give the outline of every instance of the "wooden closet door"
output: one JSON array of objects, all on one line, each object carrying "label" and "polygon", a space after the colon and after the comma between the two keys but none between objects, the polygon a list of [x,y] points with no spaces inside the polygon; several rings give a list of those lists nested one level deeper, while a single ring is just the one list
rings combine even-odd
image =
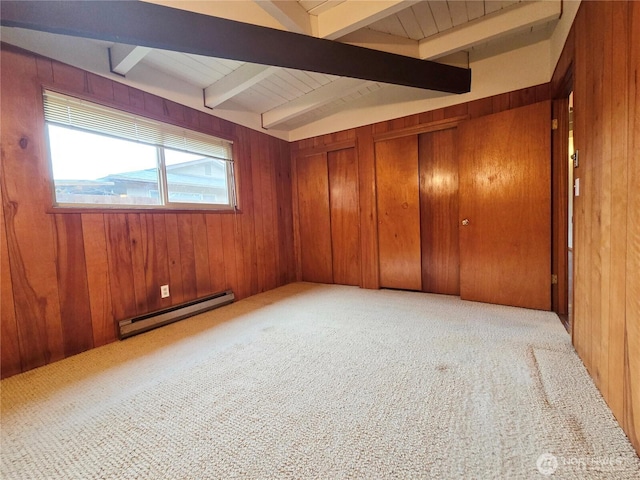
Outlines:
[{"label": "wooden closet door", "polygon": [[422,288],[425,292],[454,295],[460,294],[459,264],[459,241],[458,212],[459,178],[457,148],[457,128],[451,128],[444,130],[421,134],[419,138],[420,190],[421,239],[422,251]]},{"label": "wooden closet door", "polygon": [[355,148],[350,148],[337,151],[329,152],[327,157],[329,176],[331,230],[333,271],[333,281],[337,284],[359,286],[361,273],[360,254],[359,214],[358,187],[358,169]]},{"label": "wooden closet door", "polygon": [[546,310],[550,310],[551,274],[550,131],[550,102],[544,102],[464,122],[459,126],[460,196],[460,294],[463,299]]},{"label": "wooden closet door", "polygon": [[321,283],[333,283],[331,229],[327,159],[325,153],[315,155],[297,159],[296,164],[297,177],[300,255],[302,280]]},{"label": "wooden closet door", "polygon": [[415,135],[395,139],[377,142],[375,146],[379,249],[380,287],[411,290],[422,290],[421,261],[419,177],[418,166],[418,139]]}]

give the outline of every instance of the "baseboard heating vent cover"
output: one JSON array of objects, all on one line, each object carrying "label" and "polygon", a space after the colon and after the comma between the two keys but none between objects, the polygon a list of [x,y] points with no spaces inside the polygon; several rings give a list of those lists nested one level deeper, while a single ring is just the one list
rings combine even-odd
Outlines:
[{"label": "baseboard heating vent cover", "polygon": [[222,292],[172,307],[128,319],[119,322],[119,337],[121,340],[146,331],[175,322],[188,317],[232,303],[235,298],[234,293],[230,290]]}]

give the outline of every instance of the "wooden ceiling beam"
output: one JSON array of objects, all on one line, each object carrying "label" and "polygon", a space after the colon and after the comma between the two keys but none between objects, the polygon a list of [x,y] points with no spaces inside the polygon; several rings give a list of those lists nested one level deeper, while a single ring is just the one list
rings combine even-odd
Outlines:
[{"label": "wooden ceiling beam", "polygon": [[471,75],[470,70],[368,49],[298,34],[234,21],[138,1],[100,1],[96,2],[58,1],[52,2],[3,0],[0,4],[0,22],[3,26],[29,29],[140,46],[296,69],[452,93],[465,93],[470,91]]}]

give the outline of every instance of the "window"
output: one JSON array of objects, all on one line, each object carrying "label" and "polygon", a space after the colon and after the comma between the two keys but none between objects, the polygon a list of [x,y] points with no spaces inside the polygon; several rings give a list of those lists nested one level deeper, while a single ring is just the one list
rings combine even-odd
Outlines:
[{"label": "window", "polygon": [[235,208],[235,184],[233,174],[232,142],[149,119],[50,91],[44,91],[45,118],[56,206],[126,208]]}]

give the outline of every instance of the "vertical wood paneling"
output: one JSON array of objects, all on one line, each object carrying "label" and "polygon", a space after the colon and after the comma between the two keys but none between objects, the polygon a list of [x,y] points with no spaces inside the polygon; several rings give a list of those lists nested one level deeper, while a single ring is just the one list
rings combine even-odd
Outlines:
[{"label": "vertical wood paneling", "polygon": [[372,129],[370,125],[356,129],[359,183],[360,231],[362,276],[360,285],[364,288],[379,289],[379,254],[377,229],[378,223],[378,216],[376,200],[375,155]]},{"label": "vertical wood paneling", "polygon": [[292,188],[292,172],[289,147],[285,141],[278,142],[279,148],[278,160],[276,169],[277,175],[276,179],[278,216],[278,234],[279,240],[280,262],[279,269],[280,273],[279,284],[283,285],[295,280],[295,262],[293,233],[293,220],[292,207],[293,203]]},{"label": "vertical wood paneling", "polygon": [[380,287],[414,290],[422,290],[421,259],[419,178],[418,163],[418,136],[414,135],[375,143],[375,163],[377,196]]},{"label": "vertical wood paneling", "polygon": [[213,292],[219,292],[225,290],[226,286],[225,275],[225,264],[222,237],[222,232],[221,215],[206,214],[207,232],[207,237],[209,244],[209,263],[211,284]]},{"label": "vertical wood paneling", "polygon": [[[147,270],[150,274],[147,280],[148,291],[150,290],[149,297],[157,299],[156,304],[158,308],[165,308],[180,302],[173,302],[172,298],[175,294],[172,290],[170,280],[167,235],[165,217],[161,214],[150,214],[145,216],[147,228],[150,232],[153,226],[153,237],[151,238],[146,251],[147,261],[146,259]],[[160,293],[160,286],[165,284],[169,285],[171,296],[162,300]]]},{"label": "vertical wood paneling", "polygon": [[[253,213],[253,215],[241,215],[243,238],[243,249],[245,250],[244,261],[245,278],[247,279],[246,286],[246,295],[253,295],[259,292],[257,274],[257,265],[258,263],[256,245],[255,214],[255,208],[254,191],[251,187],[253,183],[253,168],[250,160],[254,153],[251,151],[250,132],[245,129],[239,129],[238,133],[238,140],[236,148],[236,155],[238,159],[235,164],[235,169],[237,173],[237,179],[243,183],[240,185],[241,207],[244,211]],[[243,188],[242,185],[247,185],[249,188]]]},{"label": "vertical wood paneling", "polygon": [[636,449],[640,452],[640,347],[639,311],[640,293],[638,282],[640,241],[636,213],[640,208],[637,191],[639,165],[638,148],[638,82],[640,14],[636,2],[582,2],[551,83],[554,94],[564,91],[565,72],[573,72],[574,104],[574,146],[580,153],[580,166],[575,171],[575,177],[580,179],[580,196],[574,199],[574,288],[573,343],[582,360]]},{"label": "vertical wood paneling", "polygon": [[333,283],[331,233],[328,176],[326,154],[318,154],[297,160],[297,173],[298,205],[300,232],[300,248],[302,275],[302,280],[323,283]]},{"label": "vertical wood paneling", "polygon": [[[6,235],[22,368],[30,369],[64,357],[64,344],[59,306],[52,217],[45,215],[43,206],[50,200],[47,185],[46,164],[41,161],[44,157],[44,150],[39,133],[44,129],[39,85],[36,81],[37,70],[35,58],[31,57],[26,59],[16,52],[3,52],[1,76],[2,96],[2,126],[1,137],[2,159],[2,197]],[[30,103],[24,98],[34,98]]]},{"label": "vertical wood paneling", "polygon": [[357,160],[354,147],[353,148],[329,152],[327,157],[329,177],[331,229],[333,269],[333,283],[349,285],[359,285],[361,272],[360,257],[359,218]]},{"label": "vertical wood paneling", "polygon": [[[3,377],[112,341],[116,338],[118,320],[181,303],[229,287],[241,298],[258,292],[258,267],[264,271],[262,289],[273,288],[294,279],[293,249],[283,252],[292,242],[291,166],[288,144],[102,77],[3,45],[2,52],[2,112],[2,152],[3,269],[2,290]],[[195,212],[160,212],[46,213],[51,207],[40,82],[142,114],[234,139],[237,178],[242,211],[236,214]],[[169,284],[171,297],[160,299],[160,285]],[[259,259],[256,250],[257,242],[265,247]],[[254,190],[261,201],[254,202]]]},{"label": "vertical wood paneling", "polygon": [[166,232],[167,254],[169,270],[170,287],[170,291],[173,304],[179,304],[187,300],[183,286],[182,263],[180,245],[180,234],[178,228],[178,216],[175,214],[164,214]]},{"label": "vertical wood paneling", "polygon": [[192,220],[192,224],[196,285],[197,296],[202,297],[213,293],[211,283],[209,261],[209,248],[208,244],[206,219],[203,213],[191,214]]},{"label": "vertical wood paneling", "polygon": [[225,289],[232,289],[235,293],[238,289],[238,276],[236,264],[236,247],[235,242],[236,222],[235,215],[221,215],[222,239],[222,245],[225,264],[225,278],[226,282]]},{"label": "vertical wood paneling", "polygon": [[270,140],[264,135],[260,137],[260,150],[262,153],[262,158],[259,166],[260,176],[260,187],[262,195],[263,209],[262,215],[263,223],[262,236],[264,237],[265,253],[265,289],[269,290],[277,287],[277,271],[278,265],[277,240],[274,227],[277,223],[274,206],[275,198],[275,181],[273,173],[273,165],[270,153]]},{"label": "vertical wood paneling", "polygon": [[134,282],[134,275],[133,275],[127,214],[110,214],[105,216],[105,228],[107,244],[108,268],[110,279],[110,290],[112,294],[111,299],[114,317],[116,321],[135,316],[137,312]]},{"label": "vertical wood paneling", "polygon": [[64,348],[64,356],[70,356],[84,351],[93,347],[93,335],[87,278],[87,267],[85,261],[85,253],[82,229],[82,220],[80,214],[54,215],[56,247],[57,282],[58,286]]},{"label": "vertical wood paneling", "polygon": [[423,134],[419,136],[420,204],[422,272],[422,289],[426,292],[443,294],[458,295],[460,291],[459,264],[458,205],[458,159],[456,150],[457,138],[457,128]]},{"label": "vertical wood paneling", "polygon": [[148,303],[147,290],[147,282],[145,268],[145,257],[143,236],[140,218],[140,214],[127,214],[127,221],[129,236],[132,273],[134,284],[134,290],[136,305],[136,314],[140,315],[150,311]]},{"label": "vertical wood paneling", "polygon": [[[629,52],[619,48],[619,39],[630,35],[629,12],[621,3],[613,3],[611,32],[614,33],[608,46],[611,57],[611,87],[609,91],[611,110],[611,134],[609,143],[611,150],[611,162],[607,162],[608,183],[612,186],[609,197],[609,249],[610,283],[603,288],[608,288],[608,315],[609,319],[608,326],[607,348],[602,350],[602,354],[607,355],[606,368],[601,369],[607,385],[607,401],[617,418],[622,419],[624,415],[625,342],[625,326],[626,320],[625,302],[627,277],[625,256],[618,252],[625,252],[629,255],[626,243],[628,220],[627,192],[632,180],[629,176],[628,153],[634,151],[627,149],[629,133],[633,131],[631,125],[627,126],[629,120],[629,109],[634,107],[631,101],[631,92],[626,93],[629,103],[620,98],[620,92],[625,92],[629,80],[627,58]],[[633,88],[630,81],[629,88]]]},{"label": "vertical wood paneling", "polygon": [[558,121],[558,128],[552,131],[552,261],[552,273],[558,275],[558,282],[552,286],[552,310],[561,315],[568,315],[568,227],[570,220],[568,216],[568,189],[573,187],[568,186],[569,170],[568,160],[569,142],[569,99],[566,97],[552,102],[553,113],[552,117]]},{"label": "vertical wood paneling", "polygon": [[640,193],[638,187],[640,183],[640,20],[640,5],[636,2],[630,2],[628,17],[628,53],[629,57],[628,72],[628,173],[627,243],[626,280],[626,330],[625,334],[626,344],[625,349],[627,362],[625,368],[625,415],[624,426],[629,437],[634,444],[636,451],[640,453],[640,224],[637,216],[640,211]]},{"label": "vertical wood paneling", "polygon": [[193,241],[192,214],[178,215],[177,221],[181,267],[182,286],[185,298],[192,299],[197,297],[197,282],[195,261],[195,249]]},{"label": "vertical wood paneling", "polygon": [[[13,290],[11,273],[10,268],[4,218],[4,209],[2,203],[0,203],[0,310],[1,314],[0,319],[0,364],[1,374],[3,378],[18,373],[22,370],[14,301],[13,298]],[[0,200],[2,197],[2,182],[0,179]]]},{"label": "vertical wood paneling", "polygon": [[100,346],[116,340],[116,331],[111,300],[111,291],[109,279],[109,271],[104,219],[103,214],[82,214],[82,228],[85,253],[85,259],[87,270],[87,277],[94,346]]},{"label": "vertical wood paneling", "polygon": [[255,246],[257,262],[257,285],[258,291],[262,292],[266,290],[266,267],[265,256],[269,254],[266,249],[265,240],[263,233],[264,213],[265,205],[262,198],[261,179],[262,172],[260,165],[262,158],[259,135],[255,132],[250,134],[250,144],[252,168],[253,172],[251,189],[253,193],[254,209],[256,213],[255,217],[254,228],[258,235],[255,236]]}]

